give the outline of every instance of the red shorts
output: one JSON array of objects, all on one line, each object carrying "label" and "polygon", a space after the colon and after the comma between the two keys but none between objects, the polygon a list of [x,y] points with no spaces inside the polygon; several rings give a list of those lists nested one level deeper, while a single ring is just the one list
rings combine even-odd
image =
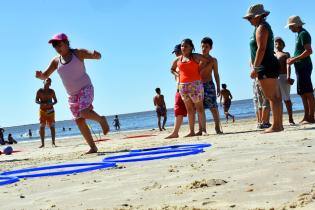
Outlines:
[{"label": "red shorts", "polygon": [[184,103],[179,92],[176,92],[175,99],[175,104],[174,109],[175,117],[180,116],[178,115],[187,116],[187,111]]}]

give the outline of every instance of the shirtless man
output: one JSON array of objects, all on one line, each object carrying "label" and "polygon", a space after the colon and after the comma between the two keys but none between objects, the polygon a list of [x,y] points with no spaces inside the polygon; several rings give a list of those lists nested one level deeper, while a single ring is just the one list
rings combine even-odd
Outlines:
[{"label": "shirtless man", "polygon": [[[158,126],[160,130],[160,131],[165,130],[165,126],[167,118],[167,112],[166,105],[164,100],[164,96],[160,94],[162,93],[161,92],[160,88],[156,88],[155,90],[157,94],[154,98],[153,101],[154,101],[154,105],[156,108],[157,115],[158,119]],[[163,115],[163,124],[161,128],[161,118]]]},{"label": "shirtless man", "polygon": [[228,122],[228,118],[229,116],[232,117],[234,123],[235,119],[234,116],[229,113],[229,109],[231,105],[231,101],[233,97],[232,97],[231,93],[227,88],[226,90],[227,86],[226,84],[222,84],[222,88],[221,92],[220,103],[221,105],[222,99],[223,96],[223,105],[224,111],[226,118],[226,122]]},{"label": "shirtless man", "polygon": [[[217,97],[221,96],[220,95],[220,79],[218,71],[218,63],[216,58],[211,56],[210,53],[213,43],[212,39],[208,37],[206,37],[201,40],[202,55],[210,59],[211,60],[211,64],[206,66],[201,72],[201,76],[203,84],[204,90],[204,109],[210,109],[211,112],[215,123],[215,130],[217,134],[221,134],[223,133],[220,128],[220,120],[217,102]],[[212,75],[213,73],[216,83],[216,88],[213,82]]]},{"label": "shirtless man", "polygon": [[39,113],[40,117],[40,130],[41,146],[38,148],[43,148],[45,145],[44,141],[45,137],[45,127],[46,125],[50,128],[51,132],[52,142],[52,146],[55,147],[56,146],[55,141],[55,114],[53,106],[57,103],[57,99],[55,93],[53,89],[50,89],[51,84],[51,80],[52,79],[48,78],[44,81],[44,88],[42,88],[37,91],[36,98],[36,103],[40,105]]},{"label": "shirtless man", "polygon": [[287,59],[290,58],[290,54],[287,52],[283,52],[284,46],[285,48],[285,43],[281,37],[276,37],[275,40],[275,46],[276,50],[275,55],[279,61],[280,65],[280,74],[278,80],[281,93],[282,99],[285,103],[289,117],[289,121],[290,125],[295,125],[292,114],[292,103],[290,99],[290,87],[293,83],[293,81],[295,81],[290,78],[291,74],[291,69],[290,65],[287,65]]}]

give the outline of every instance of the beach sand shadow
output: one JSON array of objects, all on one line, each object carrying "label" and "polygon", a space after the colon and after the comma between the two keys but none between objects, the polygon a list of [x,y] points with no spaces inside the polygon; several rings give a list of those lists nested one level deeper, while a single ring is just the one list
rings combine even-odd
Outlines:
[{"label": "beach sand shadow", "polygon": [[30,159],[14,159],[12,160],[4,160],[0,161],[0,163],[11,162],[16,162],[23,161],[27,161]]},{"label": "beach sand shadow", "polygon": [[244,131],[230,132],[225,132],[222,134],[220,135],[238,134],[253,133],[257,132],[255,133],[259,132],[263,132],[263,130],[250,130],[248,131]]},{"label": "beach sand shadow", "polygon": [[102,152],[97,152],[97,155],[100,156],[106,155],[109,154],[122,153],[126,152],[130,152],[130,150],[119,150],[121,151],[116,151]]}]

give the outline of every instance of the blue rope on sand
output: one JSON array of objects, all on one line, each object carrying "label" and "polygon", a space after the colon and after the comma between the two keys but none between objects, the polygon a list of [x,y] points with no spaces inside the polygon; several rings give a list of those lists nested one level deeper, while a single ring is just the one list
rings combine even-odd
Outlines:
[{"label": "blue rope on sand", "polygon": [[0,186],[14,183],[19,181],[19,178],[18,177],[8,176],[0,176]]},{"label": "blue rope on sand", "polygon": [[[116,165],[115,163],[103,163],[99,162],[101,163],[88,163],[68,164],[56,165],[40,167],[36,167],[32,168],[17,170],[9,171],[0,173],[0,175],[4,176],[7,175],[13,175],[19,178],[26,178],[43,177],[50,176],[65,175],[69,174],[80,173],[95,170],[113,167],[117,166]],[[85,168],[74,169],[62,171],[53,172],[35,173],[28,174],[28,173],[33,172],[49,170],[54,169],[68,168],[72,168],[74,167],[83,167]]]},{"label": "blue rope on sand", "polygon": [[[107,168],[116,167],[116,163],[129,162],[135,162],[171,158],[198,154],[204,152],[204,148],[212,146],[209,144],[184,144],[182,145],[178,145],[166,146],[134,150],[130,150],[129,154],[114,156],[107,157],[103,159],[103,162],[93,163],[87,163],[67,164],[47,166],[30,168],[10,171],[7,171],[0,173],[0,186],[14,183],[19,181],[20,178],[29,178],[64,175],[79,173],[95,170]],[[81,167],[81,168],[62,171],[55,171],[36,173],[30,173],[33,172],[44,171],[48,170],[66,168],[73,168],[75,167]]]}]

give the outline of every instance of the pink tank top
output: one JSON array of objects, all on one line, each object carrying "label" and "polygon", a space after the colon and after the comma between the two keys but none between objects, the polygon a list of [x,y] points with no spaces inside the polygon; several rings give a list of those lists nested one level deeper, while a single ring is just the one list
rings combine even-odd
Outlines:
[{"label": "pink tank top", "polygon": [[72,58],[70,62],[66,64],[62,64],[60,58],[59,61],[58,68],[57,70],[60,76],[66,90],[68,94],[72,96],[78,94],[82,88],[92,85],[90,78],[86,72],[85,66],[83,62],[73,53],[72,54]]}]

